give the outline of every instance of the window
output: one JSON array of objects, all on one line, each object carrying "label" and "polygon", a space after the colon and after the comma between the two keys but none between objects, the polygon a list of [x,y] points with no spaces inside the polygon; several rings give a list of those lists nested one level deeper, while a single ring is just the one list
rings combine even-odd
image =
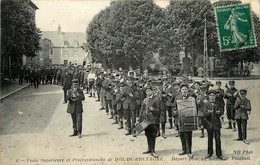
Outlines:
[{"label": "window", "polygon": [[64,41],[64,45],[69,45],[69,42],[68,41]]},{"label": "window", "polygon": [[77,40],[75,40],[74,43],[75,46],[78,46],[79,44]]},{"label": "window", "polygon": [[73,54],[75,55],[73,56],[78,56],[79,55],[77,50],[74,50]]},{"label": "window", "polygon": [[67,50],[63,50],[63,56],[68,56],[68,54],[69,54]]}]

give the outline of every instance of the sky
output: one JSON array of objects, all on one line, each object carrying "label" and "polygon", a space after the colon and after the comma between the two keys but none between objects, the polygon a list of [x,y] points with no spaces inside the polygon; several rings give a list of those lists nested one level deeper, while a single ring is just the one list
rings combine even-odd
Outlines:
[{"label": "sky", "polygon": [[[87,27],[90,22],[94,16],[100,12],[100,10],[104,9],[109,6],[111,0],[31,0],[40,8],[36,12],[36,26],[42,31],[57,31],[59,23],[61,26],[61,30],[64,32],[81,32],[85,33]],[[242,0],[243,3],[251,3],[252,10],[257,13],[258,16],[260,16],[260,0]],[[169,0],[156,0],[155,3],[161,7],[165,8],[169,4]],[[211,0],[214,2],[215,0]]]}]

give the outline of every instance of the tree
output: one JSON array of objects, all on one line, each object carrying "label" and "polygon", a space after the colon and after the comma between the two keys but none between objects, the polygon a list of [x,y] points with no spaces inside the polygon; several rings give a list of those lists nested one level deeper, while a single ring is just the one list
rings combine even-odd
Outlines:
[{"label": "tree", "polygon": [[154,4],[152,0],[141,0],[137,1],[130,0],[126,1],[117,1],[111,2],[110,6],[96,15],[89,25],[87,32],[87,43],[92,53],[94,51],[98,54],[92,55],[100,61],[104,61],[106,59],[107,66],[115,68],[123,67],[127,69],[130,65],[134,68],[143,68],[143,61],[151,58],[153,53],[157,52],[159,45],[157,41],[159,36],[158,26],[163,16],[163,11],[158,5]]},{"label": "tree", "polygon": [[[207,31],[210,31],[210,33],[207,33],[208,49],[213,49],[215,53],[219,51],[217,43],[217,35],[213,35],[211,32],[216,30],[216,26],[213,7],[209,0],[205,1],[171,1],[169,6],[167,6],[166,11],[166,26],[165,31],[167,31],[168,39],[167,37],[168,42],[166,42],[170,44],[167,50],[171,50],[168,53],[174,52],[173,48],[178,55],[182,49],[185,53],[186,58],[189,53],[192,58],[192,68],[194,67],[194,63],[198,56],[203,56],[204,36],[205,14],[207,18]],[[170,58],[164,58],[167,60]]]},{"label": "tree", "polygon": [[36,27],[34,17],[34,13],[30,11],[28,6],[29,0],[18,1],[10,0],[11,1],[4,0],[2,1],[1,16],[2,20],[1,21],[2,25],[1,50],[1,56],[10,56],[13,64],[19,65],[21,64],[22,56],[23,55],[30,57],[36,56],[36,52],[40,50],[40,44],[39,42],[41,37],[40,30]]}]

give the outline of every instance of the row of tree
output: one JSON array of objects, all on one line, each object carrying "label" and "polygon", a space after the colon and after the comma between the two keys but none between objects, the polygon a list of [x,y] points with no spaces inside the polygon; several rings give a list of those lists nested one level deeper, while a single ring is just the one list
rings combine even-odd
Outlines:
[{"label": "row of tree", "polygon": [[[21,65],[23,55],[30,57],[36,56],[37,51],[41,50],[39,41],[41,37],[40,30],[36,27],[35,22],[35,13],[30,5],[31,0],[2,0],[1,3],[1,51],[2,65],[3,65],[4,61],[3,62],[3,57],[8,58],[12,66],[17,66]],[[5,68],[2,66],[1,69],[1,73],[2,73]]]},{"label": "row of tree", "polygon": [[[110,6],[103,10],[95,16],[89,25],[86,31],[87,39],[87,47],[91,52],[93,57],[96,61],[101,62],[107,67],[117,68],[122,67],[127,68],[130,66],[143,69],[152,59],[153,53],[158,53],[160,61],[165,65],[170,66],[179,63],[179,55],[180,51],[184,51],[186,56],[189,55],[192,57],[192,65],[197,61],[202,61],[203,54],[204,38],[205,16],[207,19],[207,32],[208,50],[212,50],[225,66],[225,69],[230,69],[236,64],[241,61],[248,62],[255,62],[259,61],[260,54],[259,47],[241,51],[239,50],[220,53],[218,42],[215,16],[214,13],[214,7],[242,3],[239,1],[222,1],[211,4],[210,0],[200,1],[171,1],[169,5],[165,9],[158,6],[151,0],[127,0],[125,1],[117,1],[111,2]],[[253,12],[253,18],[257,40],[259,44],[260,35],[259,19]],[[197,63],[202,65],[202,62]]]}]

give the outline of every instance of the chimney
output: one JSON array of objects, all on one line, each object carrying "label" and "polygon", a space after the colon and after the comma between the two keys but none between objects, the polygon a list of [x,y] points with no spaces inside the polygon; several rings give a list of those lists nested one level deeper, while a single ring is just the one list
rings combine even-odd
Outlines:
[{"label": "chimney", "polygon": [[58,34],[61,34],[61,27],[59,23],[58,28]]}]

